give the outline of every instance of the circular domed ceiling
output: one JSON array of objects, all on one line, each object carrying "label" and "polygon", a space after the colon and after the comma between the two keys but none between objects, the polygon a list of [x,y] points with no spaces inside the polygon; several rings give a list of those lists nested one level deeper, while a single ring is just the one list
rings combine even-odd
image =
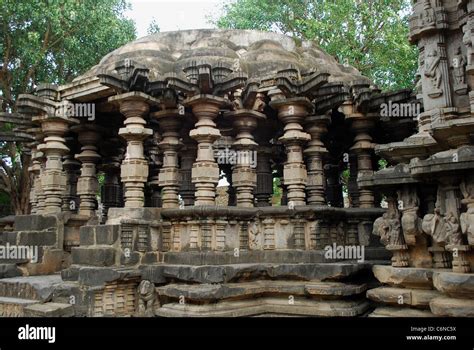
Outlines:
[{"label": "circular domed ceiling", "polygon": [[291,37],[275,33],[250,30],[186,30],[188,31],[165,32],[144,37],[129,43],[108,54],[95,66],[77,80],[104,72],[114,72],[118,63],[128,59],[139,64],[148,71],[150,82],[164,75],[173,73],[180,75],[186,67],[204,62],[215,66],[219,65],[235,72],[242,72],[248,79],[261,80],[280,71],[291,68],[296,69],[301,76],[313,73],[329,73],[328,82],[337,82],[349,85],[353,82],[371,84],[369,79],[361,75],[357,69],[341,64],[310,41],[299,41]]}]

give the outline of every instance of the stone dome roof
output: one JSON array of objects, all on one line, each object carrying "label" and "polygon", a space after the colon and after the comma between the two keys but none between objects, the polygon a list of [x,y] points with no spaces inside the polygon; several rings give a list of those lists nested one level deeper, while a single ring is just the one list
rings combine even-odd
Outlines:
[{"label": "stone dome roof", "polygon": [[369,79],[361,75],[359,71],[353,67],[341,64],[311,41],[300,41],[294,38],[281,34],[251,30],[225,30],[203,29],[157,33],[135,40],[115,50],[107,55],[95,66],[75,80],[97,75],[102,72],[113,71],[118,63],[126,59],[130,59],[149,70],[149,76],[150,80],[170,73],[181,74],[184,68],[195,62],[204,62],[229,68],[236,72],[240,71],[246,74],[249,79],[261,79],[272,75],[281,70],[296,68],[301,75],[317,72],[329,73],[328,82],[340,82],[349,85],[353,82],[371,84]]}]

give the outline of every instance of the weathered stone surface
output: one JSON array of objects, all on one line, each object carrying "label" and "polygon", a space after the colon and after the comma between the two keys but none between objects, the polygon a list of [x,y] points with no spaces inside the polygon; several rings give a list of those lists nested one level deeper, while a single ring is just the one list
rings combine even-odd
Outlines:
[{"label": "weathered stone surface", "polygon": [[289,298],[261,298],[239,301],[225,301],[212,304],[199,305],[172,303],[164,305],[156,311],[157,316],[174,317],[241,317],[265,314],[278,314],[308,316],[342,316],[344,317],[362,315],[369,307],[369,303],[363,300],[359,301],[316,301],[299,298],[294,298],[294,304],[289,303]]},{"label": "weathered stone surface", "polygon": [[374,265],[372,270],[376,278],[382,283],[383,283],[398,287],[400,286],[409,288],[432,289],[433,287],[432,283],[433,269],[419,268],[398,268],[390,266]]},{"label": "weathered stone surface", "polygon": [[47,275],[45,276],[37,276],[19,277],[0,279],[0,296],[17,298],[30,299],[40,301],[49,301],[54,290],[61,284],[62,280],[60,275]]},{"label": "weathered stone surface", "polygon": [[101,245],[112,245],[115,243],[119,236],[120,229],[120,225],[100,225],[96,227],[96,244]]},{"label": "weathered stone surface", "polygon": [[434,272],[433,277],[433,283],[435,288],[441,292],[455,298],[469,298],[474,299],[474,274],[455,273],[448,271]]},{"label": "weathered stone surface", "polygon": [[139,277],[140,273],[138,270],[129,268],[119,267],[121,268],[99,267],[83,266],[73,265],[69,268],[62,271],[62,278],[66,281],[78,281],[81,285],[94,286],[103,286],[105,283],[120,280]]},{"label": "weathered stone surface", "polygon": [[50,230],[44,231],[22,231],[18,232],[18,245],[39,246],[57,246],[57,235],[56,231]]},{"label": "weathered stone surface", "polygon": [[[334,259],[328,259],[324,258],[325,250],[277,250],[249,251],[241,250],[237,257],[234,251],[222,252],[210,251],[212,252],[165,252],[161,254],[162,257],[161,262],[169,264],[200,265],[220,265],[231,264],[254,263],[322,263],[324,262],[333,263]],[[371,249],[365,249],[365,259],[366,263],[376,263],[389,258],[390,253],[384,249]]]},{"label": "weathered stone surface", "polygon": [[174,298],[179,298],[183,296],[187,299],[192,300],[205,301],[214,301],[224,299],[242,297],[257,297],[262,294],[269,295],[275,295],[279,294],[286,295],[304,296],[309,295],[322,297],[343,296],[347,296],[359,294],[366,290],[366,285],[356,285],[337,282],[313,282],[291,281],[257,281],[253,282],[247,282],[222,284],[195,284],[191,285],[185,284],[170,284],[156,288],[159,295]]},{"label": "weathered stone surface", "polygon": [[1,265],[0,263],[0,279],[5,278],[21,276],[22,274],[21,270],[19,269],[15,263],[5,263],[7,264],[2,263]]},{"label": "weathered stone surface", "polygon": [[115,264],[116,252],[115,248],[101,247],[86,248],[84,247],[75,247],[71,250],[72,256],[72,260],[73,264],[80,264],[94,266],[111,266]]},{"label": "weathered stone surface", "polygon": [[122,220],[128,220],[133,219],[147,221],[151,222],[160,219],[160,213],[163,208],[110,208],[108,212],[107,221],[107,225],[115,225],[120,224]]},{"label": "weathered stone surface", "polygon": [[83,226],[81,227],[80,228],[80,245],[83,246],[93,245],[96,243],[95,236],[95,231],[97,226]]},{"label": "weathered stone surface", "polygon": [[290,250],[286,251],[243,251],[239,252],[239,256],[236,257],[234,251],[224,252],[166,252],[162,254],[163,258],[162,262],[169,264],[202,265],[215,265],[228,264],[251,263],[317,263],[325,261],[323,251],[305,251]]},{"label": "weathered stone surface", "polygon": [[206,283],[222,283],[233,282],[241,280],[262,279],[289,279],[312,280],[340,280],[355,275],[360,272],[371,267],[367,264],[331,263],[329,264],[267,264],[263,263],[261,264],[245,264],[192,266],[188,265],[144,265],[140,267],[143,279],[147,279],[155,283],[163,283],[168,280],[177,280],[189,282]]},{"label": "weathered stone surface", "polygon": [[474,299],[458,299],[446,297],[439,297],[434,299],[430,303],[430,307],[433,314],[441,316],[460,317],[474,317]]},{"label": "weathered stone surface", "polygon": [[74,310],[72,305],[68,304],[63,304],[57,303],[50,302],[46,303],[40,304],[35,304],[29,305],[24,307],[24,316],[27,317],[70,317],[74,316]]},{"label": "weathered stone surface", "polygon": [[0,317],[25,317],[24,311],[24,307],[35,304],[39,301],[33,300],[25,299],[10,297],[5,297],[1,296],[0,299]]},{"label": "weathered stone surface", "polygon": [[54,227],[56,227],[58,223],[58,218],[55,216],[31,215],[20,215],[15,217],[14,231],[39,231]]},{"label": "weathered stone surface", "polygon": [[411,317],[415,318],[422,317],[434,317],[435,315],[431,313],[431,312],[427,310],[423,310],[407,308],[385,307],[379,307],[374,310],[368,317]]},{"label": "weathered stone surface", "polygon": [[432,299],[441,295],[438,291],[432,290],[411,289],[403,288],[384,287],[380,287],[367,291],[367,296],[369,299],[380,303],[397,305],[401,307],[406,306],[410,306],[424,308],[429,308],[429,303]]}]

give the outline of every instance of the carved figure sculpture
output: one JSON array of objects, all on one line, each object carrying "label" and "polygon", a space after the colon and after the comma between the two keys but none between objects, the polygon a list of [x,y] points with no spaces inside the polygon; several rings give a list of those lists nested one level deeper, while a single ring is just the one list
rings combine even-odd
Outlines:
[{"label": "carved figure sculpture", "polygon": [[142,280],[138,287],[138,299],[137,316],[142,317],[154,317],[154,311],[155,297],[156,299],[155,292],[155,287],[153,283],[147,280]]},{"label": "carved figure sculpture", "polygon": [[439,90],[441,85],[442,77],[439,66],[440,62],[440,58],[436,49],[433,49],[427,56],[425,63],[425,68],[424,73],[425,77],[429,78],[431,82],[432,89],[428,93],[431,97],[435,97],[441,95],[441,91]]}]

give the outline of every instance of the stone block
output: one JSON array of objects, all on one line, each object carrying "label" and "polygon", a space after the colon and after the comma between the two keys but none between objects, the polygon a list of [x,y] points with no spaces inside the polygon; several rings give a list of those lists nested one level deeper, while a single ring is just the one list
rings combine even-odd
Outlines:
[{"label": "stone block", "polygon": [[41,231],[53,227],[57,227],[58,223],[58,219],[54,216],[32,215],[18,215],[20,216],[15,216],[14,231]]},{"label": "stone block", "polygon": [[406,267],[400,268],[382,265],[375,265],[372,270],[376,278],[382,283],[397,287],[405,287],[423,289],[433,289],[433,284],[432,279],[433,273],[433,269],[423,268],[416,268]]},{"label": "stone block", "polygon": [[0,264],[0,279],[6,278],[13,277],[21,276],[22,274],[21,270],[18,268],[16,264],[12,263],[10,264]]},{"label": "stone block", "polygon": [[49,302],[50,303],[38,304],[34,304],[24,307],[24,316],[27,317],[70,317],[74,316],[74,311],[73,306],[69,304],[65,304]]},{"label": "stone block", "polygon": [[217,303],[200,305],[173,303],[166,304],[156,310],[157,316],[170,317],[240,317],[270,314],[307,316],[355,316],[360,315],[367,311],[369,307],[369,303],[363,300],[346,301],[334,300],[310,300],[302,298],[295,298],[293,304],[289,304],[286,297],[280,298],[268,297],[266,298],[257,298],[242,300],[217,302]]},{"label": "stone block", "polygon": [[434,317],[433,313],[427,310],[423,310],[407,308],[387,307],[379,307],[374,310],[368,317],[407,317],[411,318],[430,317]]},{"label": "stone block", "polygon": [[81,247],[74,247],[71,249],[72,257],[72,263],[74,264],[96,266],[111,266],[115,264],[115,258],[116,250],[112,248],[100,247],[87,248]]},{"label": "stone block", "polygon": [[457,298],[467,298],[474,299],[474,274],[456,273],[449,271],[445,271],[441,272],[434,272],[433,277],[433,283],[435,288],[444,294]]},{"label": "stone block", "polygon": [[96,243],[100,245],[113,245],[117,240],[119,236],[120,229],[120,225],[98,225],[100,226],[96,226]]},{"label": "stone block", "polygon": [[18,245],[37,246],[57,246],[57,231],[48,230],[46,231],[24,231],[18,232]]},{"label": "stone block", "polygon": [[432,313],[439,316],[458,317],[474,317],[474,299],[460,299],[445,297],[434,298],[430,303],[430,306]]},{"label": "stone block", "polygon": [[80,228],[80,245],[83,246],[93,245],[96,243],[95,240],[95,234],[96,226],[83,226],[81,227]]},{"label": "stone block", "polygon": [[0,317],[24,317],[24,308],[29,305],[37,303],[37,301],[33,300],[16,298],[6,297],[0,297]]}]

